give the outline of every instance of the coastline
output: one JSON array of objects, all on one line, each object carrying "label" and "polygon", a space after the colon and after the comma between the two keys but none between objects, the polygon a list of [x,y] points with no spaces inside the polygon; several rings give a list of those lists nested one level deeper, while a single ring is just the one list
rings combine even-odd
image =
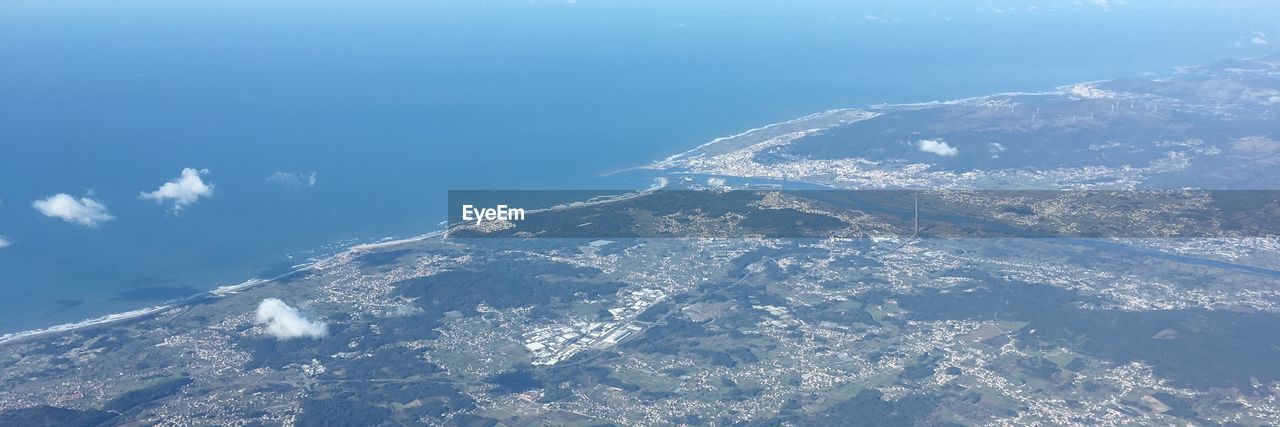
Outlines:
[{"label": "coastline", "polygon": [[[446,236],[455,225],[446,223],[443,229],[415,236],[370,243],[355,244],[324,258],[302,264],[287,272],[271,278],[252,278],[234,285],[226,285],[158,305],[117,313],[108,314],[79,321],[0,335],[0,346],[32,338],[70,332],[115,323],[141,319],[178,308],[192,301],[207,298],[220,298],[237,294],[303,271],[325,269],[342,257],[364,252],[421,242],[434,237]],[[1012,94],[1033,95],[1051,95],[1068,93],[1067,88],[1080,84],[1094,83],[1108,80],[1076,83],[1056,87],[1054,91],[1044,92],[1006,92],[951,100],[890,104],[878,104],[860,108],[842,108],[830,109],[775,123],[768,124],[730,135],[715,138],[705,143],[655,162],[605,173],[600,176],[609,176],[634,170],[666,170],[671,168],[666,165],[676,160],[704,155],[710,149],[726,143],[784,127],[844,114],[870,112],[878,109],[913,108],[942,104],[961,103]],[[658,177],[654,185],[644,190],[602,200],[576,202],[531,210],[530,213],[579,207],[630,199],[661,189],[668,184],[666,178]]]},{"label": "coastline", "polygon": [[[454,226],[446,225],[443,229],[415,236],[353,245],[326,257],[298,265],[289,271],[270,278],[251,278],[234,285],[226,285],[154,306],[94,317],[77,322],[66,323],[22,331],[0,334],[0,346],[18,342],[28,339],[76,331],[115,323],[142,319],[182,307],[193,302],[213,298],[222,298],[238,294],[250,289],[262,286],[301,272],[324,269],[351,256],[366,252],[386,249],[403,245],[422,242],[432,238],[445,236]],[[645,189],[602,200],[575,202],[530,210],[529,213],[533,213],[581,207],[622,201],[642,196],[666,187],[669,182],[665,177],[657,177],[653,185]]]},{"label": "coastline", "polygon": [[[196,300],[229,296],[276,281],[287,276],[310,270],[321,270],[346,257],[360,253],[420,242],[437,237],[446,236],[455,224],[445,224],[442,229],[415,236],[369,243],[355,244],[326,257],[299,265],[287,272],[271,278],[252,278],[238,284],[221,286],[214,289],[154,306],[100,316],[81,321],[10,333],[0,334],[0,346],[32,338],[74,331],[118,322],[141,319],[177,308]],[[654,162],[604,173],[599,176],[609,176],[634,170],[670,170],[674,161],[707,154],[712,148],[760,133],[817,120],[836,118],[844,114],[873,113],[878,110],[906,109],[980,101],[1003,96],[1040,96],[1071,95],[1073,87],[1115,81],[1115,78],[1071,83],[1054,87],[1053,90],[1036,92],[1002,92],[962,98],[910,103],[882,103],[859,108],[836,108],[750,129],[731,135],[718,137],[695,147]],[[531,210],[529,213],[566,209],[621,201],[641,196],[665,187],[669,183],[665,177],[659,177],[653,186],[643,190],[601,200],[575,202]],[[1175,67],[1174,73],[1184,72],[1183,68],[1195,68],[1190,67]],[[820,183],[807,183],[817,185],[824,185]]]},{"label": "coastline", "polygon": [[[750,137],[758,133],[777,129],[783,127],[823,119],[827,119],[844,114],[876,114],[881,111],[907,109],[924,108],[942,105],[951,105],[982,101],[1000,97],[1027,96],[1070,96],[1074,87],[1115,81],[1115,79],[1104,79],[1071,83],[1057,86],[1048,91],[1015,91],[1001,92],[969,97],[946,100],[937,100],[909,103],[888,103],[874,104],[863,107],[855,107],[831,109],[780,122],[754,128],[732,135],[717,138],[693,148],[650,163],[621,169],[600,175],[607,176],[634,170],[669,170],[673,168],[672,163],[679,160],[703,156],[719,145]],[[758,141],[750,140],[743,147]]]}]

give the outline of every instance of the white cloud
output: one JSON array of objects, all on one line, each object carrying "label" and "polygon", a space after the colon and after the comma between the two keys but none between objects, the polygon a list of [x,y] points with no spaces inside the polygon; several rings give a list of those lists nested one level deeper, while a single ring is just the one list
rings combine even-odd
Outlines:
[{"label": "white cloud", "polygon": [[1128,1],[1124,0],[1076,0],[1071,3],[1077,6],[1087,4],[1096,6],[1103,11],[1109,11],[1112,6],[1121,7],[1128,5]]},{"label": "white cloud", "polygon": [[1105,11],[1109,9],[1112,6],[1126,6],[1127,2],[1123,0],[1089,0],[1089,3],[1099,7]]},{"label": "white cloud", "polygon": [[301,337],[320,338],[327,335],[327,324],[323,322],[314,322],[302,317],[296,309],[275,298],[267,298],[262,301],[256,310],[256,323],[263,325],[267,334],[271,335],[279,339],[288,339]]},{"label": "white cloud", "polygon": [[423,309],[417,306],[409,304],[400,304],[392,311],[392,315],[402,317],[406,316],[410,316],[420,314],[425,312]]},{"label": "white cloud", "polygon": [[0,236],[0,248],[5,248],[11,246],[12,246],[12,241],[8,240],[5,236]]},{"label": "white cloud", "polygon": [[210,183],[206,184],[200,176],[209,173],[208,169],[197,170],[193,168],[184,168],[179,178],[165,183],[153,192],[141,192],[141,198],[154,200],[161,204],[168,200],[173,200],[172,209],[176,211],[196,202],[202,197],[211,197],[214,192],[214,185]]},{"label": "white cloud", "polygon": [[49,217],[59,218],[67,222],[93,227],[102,222],[113,220],[113,216],[109,214],[105,206],[101,203],[88,197],[75,198],[65,193],[59,193],[42,200],[37,200],[31,205],[42,214]]},{"label": "white cloud", "polygon": [[927,140],[920,140],[917,144],[919,150],[941,156],[954,156],[958,154],[958,149],[952,147],[942,140]]},{"label": "white cloud", "polygon": [[307,173],[290,173],[278,171],[265,178],[267,181],[287,188],[291,188],[312,187],[316,185],[317,181],[317,175],[314,171]]},{"label": "white cloud", "polygon": [[1268,45],[1269,43],[1266,35],[1262,32],[1255,32],[1254,36],[1252,37],[1251,42],[1256,45]]},{"label": "white cloud", "polygon": [[873,22],[884,23],[896,23],[901,22],[901,18],[884,15],[877,16],[877,15],[866,14],[863,18],[867,21]]}]

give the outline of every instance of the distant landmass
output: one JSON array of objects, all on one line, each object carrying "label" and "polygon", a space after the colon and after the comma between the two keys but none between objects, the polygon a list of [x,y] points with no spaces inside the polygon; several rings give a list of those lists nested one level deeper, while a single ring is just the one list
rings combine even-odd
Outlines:
[{"label": "distant landmass", "polygon": [[1074,84],[1043,93],[1006,93],[961,100],[828,111],[722,138],[648,167],[673,172],[803,181],[843,188],[962,188],[974,189],[1139,188],[1275,189],[1280,181],[1280,147],[1274,139],[1280,103],[1280,82],[1274,78],[1280,58],[1272,56],[1182,68],[1177,73],[1146,79],[1125,79]]}]

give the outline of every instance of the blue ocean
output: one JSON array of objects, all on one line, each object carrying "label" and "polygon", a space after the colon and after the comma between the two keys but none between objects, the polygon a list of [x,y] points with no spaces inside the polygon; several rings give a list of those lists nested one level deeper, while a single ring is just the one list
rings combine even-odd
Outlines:
[{"label": "blue ocean", "polygon": [[[0,237],[0,333],[44,327],[132,309],[265,275],[354,244],[438,230],[449,189],[643,188],[651,178],[638,174],[600,175],[660,159],[721,136],[827,109],[957,98],[998,92],[1049,90],[1061,84],[1172,71],[1172,67],[1271,53],[1280,41],[1280,6],[1262,1],[1198,2],[1164,1],[958,2],[732,1],[317,1],[6,0],[0,3]],[[42,215],[32,204],[59,192],[100,202],[113,218],[90,227]],[[180,210],[140,196],[177,177],[184,168],[207,169],[200,177],[215,190]]]}]

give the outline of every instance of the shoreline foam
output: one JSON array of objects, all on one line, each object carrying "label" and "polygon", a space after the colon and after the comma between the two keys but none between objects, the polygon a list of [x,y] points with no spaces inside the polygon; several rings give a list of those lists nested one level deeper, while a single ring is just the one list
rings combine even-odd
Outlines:
[{"label": "shoreline foam", "polygon": [[271,278],[251,278],[237,284],[221,286],[162,304],[118,313],[113,313],[91,318],[77,322],[67,323],[41,328],[9,333],[0,335],[0,346],[31,338],[70,332],[113,323],[139,319],[184,306],[196,301],[208,298],[223,298],[239,294],[247,290],[264,285],[303,271],[323,269],[331,262],[341,257],[376,249],[423,241],[432,237],[442,235],[444,230],[407,238],[380,242],[353,245],[324,258],[299,265],[287,272]]},{"label": "shoreline foam", "polygon": [[[113,313],[87,319],[81,321],[10,333],[0,335],[0,346],[32,338],[70,332],[118,322],[140,319],[187,305],[195,301],[211,298],[223,298],[235,295],[297,273],[310,270],[323,270],[333,263],[357,254],[409,244],[422,242],[435,237],[445,236],[450,229],[447,225],[444,229],[411,237],[368,243],[356,244],[323,258],[299,265],[287,272],[271,278],[251,278],[237,284],[221,286],[162,304],[118,313]],[[666,178],[658,177],[653,185],[643,190],[604,200],[577,202],[532,210],[531,212],[547,211],[620,201],[647,194],[665,187],[668,183]]]}]

